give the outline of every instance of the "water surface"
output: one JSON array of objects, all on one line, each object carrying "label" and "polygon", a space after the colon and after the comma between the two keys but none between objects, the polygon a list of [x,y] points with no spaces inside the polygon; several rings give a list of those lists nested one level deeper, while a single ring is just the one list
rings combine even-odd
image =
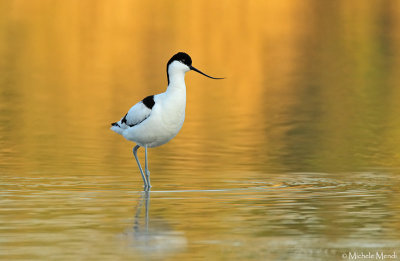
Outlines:
[{"label": "water surface", "polygon": [[[177,1],[154,4],[137,1],[15,1],[0,1],[0,259],[11,260],[287,260],[345,260],[349,253],[400,253],[400,148],[399,29],[400,5],[395,1],[266,1],[200,1]],[[164,146],[150,150],[150,167],[153,187],[150,193],[142,192],[142,181],[131,152],[133,144],[109,130],[109,124],[119,119],[135,103],[148,95],[163,92],[167,83],[165,68],[167,60],[177,51],[186,51],[192,56],[194,66],[211,75],[226,77],[224,81],[214,81],[192,72],[187,73],[187,107],[185,124],[176,138]]]}]

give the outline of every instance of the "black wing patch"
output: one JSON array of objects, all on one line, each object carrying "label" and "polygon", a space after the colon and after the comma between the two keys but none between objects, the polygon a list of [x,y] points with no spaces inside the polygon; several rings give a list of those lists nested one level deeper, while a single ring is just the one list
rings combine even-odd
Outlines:
[{"label": "black wing patch", "polygon": [[124,123],[128,125],[127,123],[127,119],[126,118],[127,114],[125,114],[125,115],[121,121],[121,123]]},{"label": "black wing patch", "polygon": [[152,96],[149,96],[143,99],[142,101],[145,106],[150,109],[153,109],[151,108],[155,105],[154,96],[155,95],[150,95]]}]

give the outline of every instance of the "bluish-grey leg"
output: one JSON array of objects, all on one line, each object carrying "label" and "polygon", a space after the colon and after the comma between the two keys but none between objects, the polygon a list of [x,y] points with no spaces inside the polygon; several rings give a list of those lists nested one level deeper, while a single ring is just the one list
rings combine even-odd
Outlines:
[{"label": "bluish-grey leg", "polygon": [[[146,190],[147,190],[149,186],[147,182],[146,178],[144,174],[140,163],[137,155],[137,151],[140,147],[141,146],[137,145],[133,148],[133,153],[139,168],[140,172],[141,173],[144,184],[145,191]],[[147,160],[146,161],[147,163]]]},{"label": "bluish-grey leg", "polygon": [[145,171],[147,179],[148,188],[151,188],[150,179],[150,172],[148,168],[148,160],[147,145],[145,147]]}]

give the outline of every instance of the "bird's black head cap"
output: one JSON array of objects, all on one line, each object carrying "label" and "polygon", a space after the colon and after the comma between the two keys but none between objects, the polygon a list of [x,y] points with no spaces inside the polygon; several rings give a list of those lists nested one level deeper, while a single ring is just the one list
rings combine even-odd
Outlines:
[{"label": "bird's black head cap", "polygon": [[177,61],[181,62],[186,65],[189,66],[193,65],[192,64],[192,60],[190,56],[186,53],[182,52],[180,52],[176,54],[168,61],[167,66],[167,68],[173,61]]},{"label": "bird's black head cap", "polygon": [[167,66],[167,72],[168,84],[170,83],[169,79],[168,70],[169,65],[173,62],[176,61],[182,62],[184,64],[190,67],[192,63],[192,61],[191,57],[187,54],[183,52],[180,52],[176,54],[168,61]]}]

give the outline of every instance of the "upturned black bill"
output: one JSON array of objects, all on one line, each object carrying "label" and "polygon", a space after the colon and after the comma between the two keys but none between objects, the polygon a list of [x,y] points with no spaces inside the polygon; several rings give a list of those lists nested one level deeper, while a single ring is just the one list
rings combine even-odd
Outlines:
[{"label": "upturned black bill", "polygon": [[204,73],[192,66],[189,66],[190,69],[199,73],[209,78],[214,79],[225,79],[223,78],[218,78],[212,77]]}]

